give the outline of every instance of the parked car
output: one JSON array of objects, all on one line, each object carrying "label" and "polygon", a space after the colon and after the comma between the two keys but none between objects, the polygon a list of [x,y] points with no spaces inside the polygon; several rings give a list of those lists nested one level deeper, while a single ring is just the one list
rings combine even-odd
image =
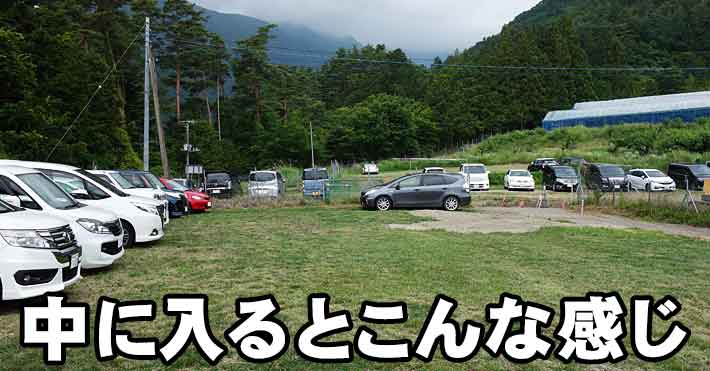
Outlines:
[{"label": "parked car", "polygon": [[457,211],[460,207],[469,205],[471,201],[470,192],[466,178],[459,174],[415,174],[396,179],[389,183],[361,192],[361,203],[364,209],[374,209],[382,211],[386,211],[396,208],[443,208],[448,211]]},{"label": "parked car", "polygon": [[669,166],[668,173],[669,177],[673,179],[677,185],[678,188],[685,190],[687,189],[695,191],[702,191],[704,186],[704,182],[710,180],[710,167],[700,164],[671,164]]},{"label": "parked car", "polygon": [[22,208],[33,210],[62,219],[70,225],[82,250],[83,259],[82,264],[85,269],[101,268],[110,266],[124,255],[123,242],[123,230],[117,216],[111,212],[79,203],[44,174],[36,170],[27,168],[11,166],[0,166],[0,193],[5,200],[12,197],[16,198]]},{"label": "parked car", "polygon": [[68,223],[64,220],[48,214],[24,209],[0,201],[0,300],[15,300],[41,296],[51,292],[59,292],[79,281],[81,277],[82,252]]},{"label": "parked car", "polygon": [[622,166],[609,164],[586,164],[583,168],[583,174],[587,188],[591,190],[598,190],[604,192],[619,192],[628,191],[628,180],[625,171]]},{"label": "parked car", "polygon": [[651,169],[632,169],[627,176],[630,188],[634,190],[644,190],[648,192],[657,192],[662,191],[671,192],[676,191],[677,186],[674,180],[659,170]]},{"label": "parked car", "polygon": [[[146,187],[139,187],[127,179],[118,171],[94,170],[89,170],[89,172],[95,175],[100,179],[109,184],[110,184],[128,194],[139,197],[152,198],[162,202],[164,206],[164,211],[169,209],[168,195],[163,191],[164,190]],[[165,226],[170,223],[169,213],[163,213],[165,217],[164,221]]]},{"label": "parked car", "polygon": [[445,173],[445,169],[440,167],[428,167],[423,170],[424,175],[425,174],[441,174]]},{"label": "parked car", "polygon": [[490,191],[490,181],[489,177],[490,173],[485,165],[481,164],[462,164],[459,170],[460,174],[465,177],[469,185],[469,189],[472,191]]},{"label": "parked car", "polygon": [[528,167],[528,171],[533,172],[541,171],[547,166],[556,166],[560,165],[558,161],[556,159],[552,158],[541,158],[534,160]]},{"label": "parked car", "polygon": [[326,189],[329,176],[326,168],[310,168],[308,169],[304,169],[302,177],[302,187],[304,196],[309,197],[320,198],[325,196]]},{"label": "parked car", "polygon": [[145,243],[159,240],[164,237],[163,219],[161,215],[163,203],[157,200],[129,195],[85,170],[73,166],[47,163],[6,160],[0,160],[0,165],[8,165],[23,166],[41,171],[62,188],[68,191],[72,197],[84,203],[115,213],[120,219],[124,231],[123,238],[123,245],[125,249],[132,247],[135,243]]},{"label": "parked car", "polygon": [[165,178],[160,178],[161,183],[171,192],[181,192],[185,195],[187,202],[189,213],[198,212],[204,212],[212,207],[211,199],[207,194],[200,192],[194,191],[173,180]]},{"label": "parked car", "polygon": [[150,172],[134,170],[123,170],[119,172],[123,177],[127,179],[138,188],[150,189],[161,192],[166,195],[168,206],[168,214],[170,218],[179,218],[186,215],[189,212],[187,199],[183,192],[171,191],[163,185],[159,178]]},{"label": "parked car", "polygon": [[504,178],[504,188],[511,191],[518,190],[531,191],[535,191],[535,181],[532,175],[529,171],[525,170],[516,170],[510,169],[506,174]]},{"label": "parked car", "polygon": [[286,181],[280,173],[276,171],[252,171],[249,176],[248,193],[250,197],[257,198],[278,198],[285,194],[285,187]]},{"label": "parked car", "polygon": [[214,198],[232,198],[235,193],[241,194],[241,186],[238,177],[232,176],[229,172],[223,171],[214,171],[206,173],[205,177],[206,183],[203,191]]},{"label": "parked car", "polygon": [[380,173],[378,165],[374,163],[365,163],[362,168],[362,174],[365,175],[377,175]]},{"label": "parked car", "polygon": [[580,178],[576,169],[570,166],[546,166],[543,170],[543,186],[545,190],[577,192],[580,182]]}]

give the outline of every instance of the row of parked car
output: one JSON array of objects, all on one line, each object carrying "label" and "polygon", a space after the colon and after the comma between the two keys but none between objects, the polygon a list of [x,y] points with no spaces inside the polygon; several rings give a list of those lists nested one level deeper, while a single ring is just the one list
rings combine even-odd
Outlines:
[{"label": "row of parked car", "polygon": [[80,280],[82,269],[94,269],[110,267],[125,254],[125,250],[135,245],[158,241],[164,237],[166,227],[172,219],[194,212],[207,211],[211,206],[209,195],[191,190],[179,181],[158,177],[148,172],[132,171],[87,170],[67,165],[6,160],[0,160],[0,299],[11,300],[40,296],[48,292],[58,292]]},{"label": "row of parked car", "polygon": [[[533,172],[542,172],[543,189],[561,192],[576,192],[583,180],[587,189],[605,192],[617,192],[634,190],[651,192],[674,191],[679,188],[683,189],[702,190],[705,183],[710,181],[710,162],[706,164],[670,164],[667,175],[656,169],[634,169],[627,172],[622,165],[588,163],[582,159],[568,158],[560,160],[547,158],[534,160],[527,169],[509,169],[504,178],[504,189],[512,191],[535,191],[536,187]],[[421,174],[411,174],[395,179],[390,182],[361,191],[360,201],[363,208],[385,211],[395,208],[420,208],[438,207],[452,212],[471,203],[470,191],[490,191],[490,173],[484,164],[461,164],[458,173],[447,173],[444,168],[436,167],[425,168]]]}]

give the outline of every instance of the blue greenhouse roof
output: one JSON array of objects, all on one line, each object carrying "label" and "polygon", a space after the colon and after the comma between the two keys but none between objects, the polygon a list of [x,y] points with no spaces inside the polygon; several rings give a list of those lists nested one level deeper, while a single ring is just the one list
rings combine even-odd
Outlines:
[{"label": "blue greenhouse roof", "polygon": [[710,117],[710,92],[693,93],[635,98],[607,101],[578,103],[573,110],[553,111],[548,114],[543,121],[543,127],[548,130],[564,127],[580,125],[595,127],[607,125],[630,123],[659,123],[673,119],[679,119],[685,121],[694,121],[702,117]]}]

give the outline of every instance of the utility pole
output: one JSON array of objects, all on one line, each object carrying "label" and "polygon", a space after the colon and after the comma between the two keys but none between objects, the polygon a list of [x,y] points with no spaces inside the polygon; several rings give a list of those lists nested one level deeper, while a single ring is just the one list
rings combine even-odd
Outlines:
[{"label": "utility pole", "polygon": [[160,117],[160,109],[159,94],[158,90],[159,86],[154,56],[152,54],[152,50],[149,49],[150,73],[151,83],[153,98],[155,119],[158,133],[161,161],[163,173],[163,177],[170,178],[170,169],[166,146],[166,140]]},{"label": "utility pole", "polygon": [[312,164],[312,168],[315,168],[314,146],[313,138],[313,134],[312,121],[309,121],[310,133],[311,150]]},{"label": "utility pole", "polygon": [[221,80],[219,76],[217,78],[217,119],[218,135],[219,141],[222,141],[221,117],[220,106],[220,100]]},{"label": "utility pole", "polygon": [[145,22],[145,55],[144,78],[144,132],[143,155],[144,171],[150,171],[150,166],[149,162],[150,158],[149,146],[150,138],[150,129],[149,90],[149,62],[150,40],[150,18],[146,17]]}]

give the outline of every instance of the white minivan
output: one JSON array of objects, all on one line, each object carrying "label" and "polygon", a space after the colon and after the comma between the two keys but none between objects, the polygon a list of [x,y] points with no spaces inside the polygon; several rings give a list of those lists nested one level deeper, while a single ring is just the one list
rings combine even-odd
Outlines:
[{"label": "white minivan", "polygon": [[127,249],[131,247],[136,243],[145,243],[161,240],[164,236],[163,217],[166,213],[161,202],[156,200],[142,197],[131,196],[82,169],[73,166],[57,164],[6,160],[0,160],[0,165],[9,165],[22,166],[40,170],[57,184],[66,190],[76,199],[84,203],[115,213],[120,218],[124,232],[123,247]]},{"label": "white minivan", "polygon": [[[118,171],[102,170],[89,170],[89,173],[93,174],[105,182],[112,185],[126,193],[134,196],[154,199],[162,202],[166,211],[169,207],[167,193],[162,190],[149,187],[138,187]],[[164,220],[165,225],[169,225],[169,213],[165,213]]]},{"label": "white minivan", "polygon": [[80,280],[82,252],[75,239],[71,228],[65,221],[47,214],[23,209],[0,201],[0,300],[17,300],[40,296],[52,292],[59,292]]},{"label": "white minivan", "polygon": [[490,191],[490,181],[489,177],[490,173],[487,168],[484,164],[462,164],[459,170],[460,174],[464,175],[469,182],[471,191]]},{"label": "white minivan", "polygon": [[36,170],[27,168],[10,166],[0,166],[0,198],[7,201],[18,203],[23,208],[45,213],[59,218],[69,223],[82,250],[83,259],[82,266],[86,269],[93,269],[111,266],[114,262],[123,256],[123,232],[120,221],[116,215],[105,210],[79,203],[42,173]]}]

